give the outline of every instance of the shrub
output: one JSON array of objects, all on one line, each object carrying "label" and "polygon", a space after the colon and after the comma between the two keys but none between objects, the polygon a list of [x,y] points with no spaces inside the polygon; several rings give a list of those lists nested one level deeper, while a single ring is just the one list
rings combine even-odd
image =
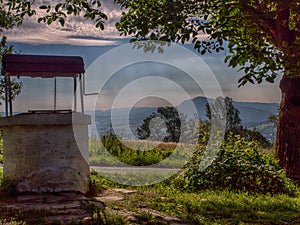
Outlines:
[{"label": "shrub", "polygon": [[[257,142],[248,142],[243,138],[238,135],[234,136],[231,134],[226,143],[223,143],[213,160],[208,157],[201,157],[205,154],[203,148],[197,152],[186,166],[183,173],[182,178],[187,181],[187,186],[190,190],[194,191],[206,189],[216,190],[217,189],[223,189],[239,191],[243,191],[251,193],[260,193],[262,194],[269,193],[273,194],[278,193],[286,193],[291,195],[295,194],[295,187],[290,180],[287,179],[284,172],[280,167],[276,159],[258,151],[258,146]],[[210,164],[207,168],[201,169],[206,163]]]}]

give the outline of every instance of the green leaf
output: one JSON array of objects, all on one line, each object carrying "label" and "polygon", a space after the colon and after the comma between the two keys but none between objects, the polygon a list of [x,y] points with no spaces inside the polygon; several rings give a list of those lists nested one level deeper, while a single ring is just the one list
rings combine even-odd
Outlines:
[{"label": "green leaf", "polygon": [[65,24],[65,19],[62,17],[60,17],[59,20],[60,25],[63,27]]},{"label": "green leaf", "polygon": [[96,23],[96,28],[98,28],[102,30],[104,30],[104,25],[102,21],[98,21],[100,22]]},{"label": "green leaf", "polygon": [[73,5],[68,5],[66,9],[67,9],[67,14],[72,14],[74,10],[75,9],[71,6]]},{"label": "green leaf", "polygon": [[49,19],[48,17],[47,24],[49,25],[53,22],[53,18],[51,16]]},{"label": "green leaf", "polygon": [[49,13],[51,9],[51,6],[49,4],[46,11],[46,13]]},{"label": "green leaf", "polygon": [[274,83],[274,78],[269,76],[266,78],[266,81],[271,82],[269,83]]},{"label": "green leaf", "polygon": [[58,12],[59,10],[60,7],[61,9],[62,4],[57,4],[55,7],[55,11]]},{"label": "green leaf", "polygon": [[47,7],[49,6],[43,5],[39,7],[39,9],[43,9],[44,10],[49,8]]},{"label": "green leaf", "polygon": [[85,8],[90,9],[90,7],[88,3],[86,2],[82,2],[82,6]]}]

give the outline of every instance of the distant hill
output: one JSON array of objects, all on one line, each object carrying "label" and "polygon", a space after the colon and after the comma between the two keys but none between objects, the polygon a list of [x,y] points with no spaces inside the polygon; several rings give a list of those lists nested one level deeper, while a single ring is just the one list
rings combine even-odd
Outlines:
[{"label": "distant hill", "polygon": [[[95,113],[95,117],[96,129],[100,137],[101,136],[103,135],[111,129],[112,121],[112,116],[113,114],[114,124],[118,130],[119,131],[115,131],[120,135],[125,138],[136,138],[135,136],[130,133],[136,134],[136,129],[141,125],[144,119],[152,113],[156,111],[158,109],[155,107],[135,107],[131,109],[123,108],[125,109],[117,109],[104,111],[98,110]],[[127,130],[126,126],[128,123],[128,119],[129,121],[129,125],[131,132]],[[127,117],[129,113],[129,118],[127,118]]]},{"label": "distant hill", "polygon": [[243,124],[249,124],[252,122],[263,122],[267,120],[270,114],[277,114],[277,112],[279,105],[278,103],[261,103],[255,102],[257,103],[249,102],[234,102],[234,106],[240,111],[240,116],[242,120]]},{"label": "distant hill", "polygon": [[[152,113],[156,111],[157,107],[136,107],[131,109],[126,108],[122,109],[118,109],[103,111],[96,111],[95,113],[96,129],[100,137],[101,136],[111,129],[111,115],[113,115],[115,128],[118,129],[117,133],[125,138],[136,138],[135,134],[137,129],[142,123],[144,119]],[[242,124],[247,127],[252,129],[255,128],[268,138],[269,140],[274,141],[276,129],[273,124],[267,122],[267,119],[270,114],[276,114],[279,104],[275,103],[244,102],[233,102],[234,106],[240,111],[240,116],[242,120]],[[196,98],[189,100],[184,101],[180,104],[177,107],[179,111],[186,114],[188,118],[194,118],[195,112],[191,107],[195,109],[199,117],[206,120],[205,111],[205,106],[208,101],[205,97],[196,97]],[[129,126],[130,130],[127,129],[128,119],[129,121]],[[129,115],[129,118],[126,118],[126,115]]]},{"label": "distant hill", "polygon": [[[240,111],[240,117],[242,120],[243,125],[252,125],[253,123],[262,122],[266,121],[269,115],[272,114],[276,114],[278,109],[279,105],[278,103],[270,103],[248,102],[236,102],[234,101],[233,103],[236,108]],[[212,100],[208,100],[204,97],[197,97],[195,98],[190,100],[186,100],[181,103],[178,107],[179,108],[183,111],[188,113],[187,107],[193,103],[194,103],[197,109],[197,112],[200,118],[204,119],[206,117],[205,114],[205,106],[207,102]]]}]

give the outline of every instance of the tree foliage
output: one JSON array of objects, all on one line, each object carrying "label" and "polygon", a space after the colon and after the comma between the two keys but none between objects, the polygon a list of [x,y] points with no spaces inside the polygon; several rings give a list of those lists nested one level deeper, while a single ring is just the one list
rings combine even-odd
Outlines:
[{"label": "tree foliage", "polygon": [[[20,18],[14,15],[10,12],[5,10],[5,8],[2,4],[0,7],[0,38],[1,36],[0,45],[0,63],[2,60],[2,56],[5,54],[12,54],[13,50],[13,47],[8,45],[7,42],[7,37],[1,34],[4,30],[10,29],[20,24]],[[11,82],[12,100],[14,100],[16,96],[20,94],[21,93],[22,83],[18,82],[14,79]],[[0,100],[4,101],[5,99],[5,79],[1,76],[0,83]]]},{"label": "tree foliage", "polygon": [[207,103],[206,106],[206,115],[210,123],[216,123],[221,124],[225,123],[225,136],[228,136],[229,132],[232,132],[237,133],[237,132],[241,127],[241,120],[239,114],[240,114],[239,110],[234,107],[232,99],[228,97],[222,98],[224,97],[219,97],[211,104]]},{"label": "tree foliage", "polygon": [[232,135],[239,135],[243,138],[248,141],[253,141],[257,142],[261,146],[267,148],[271,147],[271,143],[259,132],[254,129],[250,130],[242,126],[241,122],[240,113],[238,109],[234,107],[232,99],[228,97],[222,98],[224,97],[218,97],[214,102],[210,104],[206,103],[206,115],[209,121],[200,120],[198,128],[198,144],[207,144],[208,142],[212,127],[213,122],[215,127],[225,126],[225,132],[224,137],[225,141],[228,141],[229,137],[232,137]]},{"label": "tree foliage", "polygon": [[[188,122],[184,115],[180,115],[174,107],[158,107],[157,111],[152,113],[144,119],[142,124],[137,129],[137,134],[140,139],[152,141],[174,142],[195,143],[203,145],[207,144],[210,138],[212,127],[216,129],[220,127],[225,127],[224,138],[226,142],[229,136],[235,135],[239,135],[249,141],[256,141],[260,146],[268,148],[271,147],[271,143],[259,132],[255,130],[249,130],[241,125],[242,120],[239,115],[240,113],[238,109],[234,107],[232,99],[228,97],[224,98],[219,96],[213,103],[206,105],[206,113],[208,120],[204,120],[203,118],[193,119]],[[214,126],[211,126],[213,122]]]},{"label": "tree foliage", "polygon": [[[185,43],[190,42],[194,43],[194,47],[202,54],[214,51],[218,52],[228,47],[226,62],[233,68],[240,66],[240,70],[244,70],[244,75],[239,81],[240,85],[250,82],[255,82],[261,83],[264,79],[272,83],[280,71],[284,69],[291,75],[300,71],[296,68],[291,66],[299,64],[300,35],[299,31],[300,27],[300,2],[293,0],[278,0],[274,1],[266,0],[255,1],[251,0],[231,0],[150,0],[146,1],[134,0],[114,0],[115,4],[119,4],[124,11],[120,20],[116,25],[122,35],[134,36],[134,40],[159,40]],[[9,18],[14,17],[17,24],[21,24],[26,15],[35,16],[37,7],[45,13],[37,21],[50,24],[57,20],[63,27],[68,15],[81,15],[87,19],[95,21],[95,26],[103,30],[107,15],[102,12],[100,0],[68,0],[60,1],[56,4],[39,5],[35,2],[24,0],[9,0],[2,4],[3,11]]]},{"label": "tree foliage", "polygon": [[157,112],[154,112],[143,120],[143,124],[137,128],[137,133],[140,139],[149,139],[153,141],[175,142],[179,142],[181,134],[181,120],[178,112],[176,108],[167,106],[168,107],[158,107]]},{"label": "tree foliage", "polygon": [[[272,83],[280,71],[283,69],[289,70],[291,74],[296,72],[290,71],[295,68],[288,65],[298,63],[300,40],[299,30],[300,26],[300,17],[298,13],[300,10],[300,5],[299,1],[285,0],[270,1],[266,0],[255,1],[249,0],[234,0],[230,1],[224,0],[158,0],[143,1],[135,0],[130,1],[124,0],[115,0],[115,2],[121,5],[126,10],[117,26],[120,32],[124,35],[133,35],[138,40],[150,39],[185,43],[189,41],[194,42],[194,48],[198,50],[201,54],[214,51],[218,52],[226,47],[228,48],[227,56],[225,60],[229,66],[234,68],[239,65],[240,69],[244,71],[244,76],[239,80],[240,86],[248,82],[254,83],[255,81],[261,83],[264,79]],[[202,38],[204,33],[207,38]]]},{"label": "tree foliage", "polygon": [[19,24],[21,23],[20,19],[10,12],[6,10],[6,9],[3,4],[1,5],[0,6],[0,32],[4,32],[3,31],[5,28],[6,30],[14,27]]},{"label": "tree foliage", "polygon": [[5,12],[14,16],[17,20],[20,26],[25,16],[29,16],[29,17],[37,15],[37,10],[40,10],[44,13],[36,20],[39,22],[43,22],[49,25],[57,21],[62,26],[64,26],[66,18],[71,15],[76,16],[82,16],[88,20],[95,21],[95,27],[104,30],[104,22],[107,18],[106,14],[102,12],[101,7],[102,6],[101,1],[97,0],[90,0],[92,1],[84,0],[70,0],[60,1],[55,4],[46,4],[42,3],[40,4],[34,1],[20,0],[8,0],[5,4],[1,1]]},{"label": "tree foliage", "polygon": [[268,122],[274,123],[277,127],[278,121],[278,115],[272,114],[271,113],[268,117]]}]

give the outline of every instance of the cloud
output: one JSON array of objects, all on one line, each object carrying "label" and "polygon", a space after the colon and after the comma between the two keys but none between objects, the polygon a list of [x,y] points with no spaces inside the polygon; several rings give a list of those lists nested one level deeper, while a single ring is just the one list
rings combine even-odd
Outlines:
[{"label": "cloud", "polygon": [[[40,44],[49,44],[53,43],[60,44],[69,44],[70,42],[75,45],[97,45],[101,46],[118,44],[119,40],[125,39],[124,36],[120,36],[120,32],[116,29],[115,25],[120,19],[122,12],[119,5],[114,4],[112,0],[102,0],[101,10],[107,15],[108,19],[104,23],[105,30],[103,32],[95,27],[95,21],[86,20],[83,16],[68,16],[64,27],[60,26],[59,22],[54,22],[49,26],[43,23],[38,23],[37,19],[43,15],[42,11],[37,8],[41,5],[49,5],[47,4],[55,5],[61,1],[57,0],[50,1],[44,0],[36,0],[32,6],[37,10],[37,15],[33,17],[25,19],[21,27],[17,27],[13,29],[6,31],[5,34],[11,42],[31,43]],[[207,35],[203,34],[199,34],[198,39],[206,39]],[[72,39],[72,36],[77,36],[82,38]],[[84,38],[86,36],[94,38]],[[106,39],[113,39],[115,40],[103,40]]]},{"label": "cloud", "polygon": [[[5,34],[11,42],[31,43],[40,44],[50,44],[54,43],[59,44],[88,45],[97,45],[101,46],[106,45],[114,45],[122,41],[123,37],[120,37],[119,33],[115,27],[115,23],[119,20],[122,12],[117,5],[114,5],[112,1],[104,0],[102,6],[102,11],[106,13],[108,17],[108,20],[104,22],[105,28],[104,32],[95,27],[95,21],[89,21],[79,16],[69,16],[64,27],[61,27],[58,22],[55,22],[49,26],[43,23],[38,23],[37,20],[43,13],[37,9],[37,16],[30,18],[25,18],[25,19],[21,27],[17,27],[13,29],[6,31]],[[39,5],[48,3],[45,1],[38,1],[33,7],[38,8]],[[51,1],[51,4],[55,5],[58,1]]]}]

